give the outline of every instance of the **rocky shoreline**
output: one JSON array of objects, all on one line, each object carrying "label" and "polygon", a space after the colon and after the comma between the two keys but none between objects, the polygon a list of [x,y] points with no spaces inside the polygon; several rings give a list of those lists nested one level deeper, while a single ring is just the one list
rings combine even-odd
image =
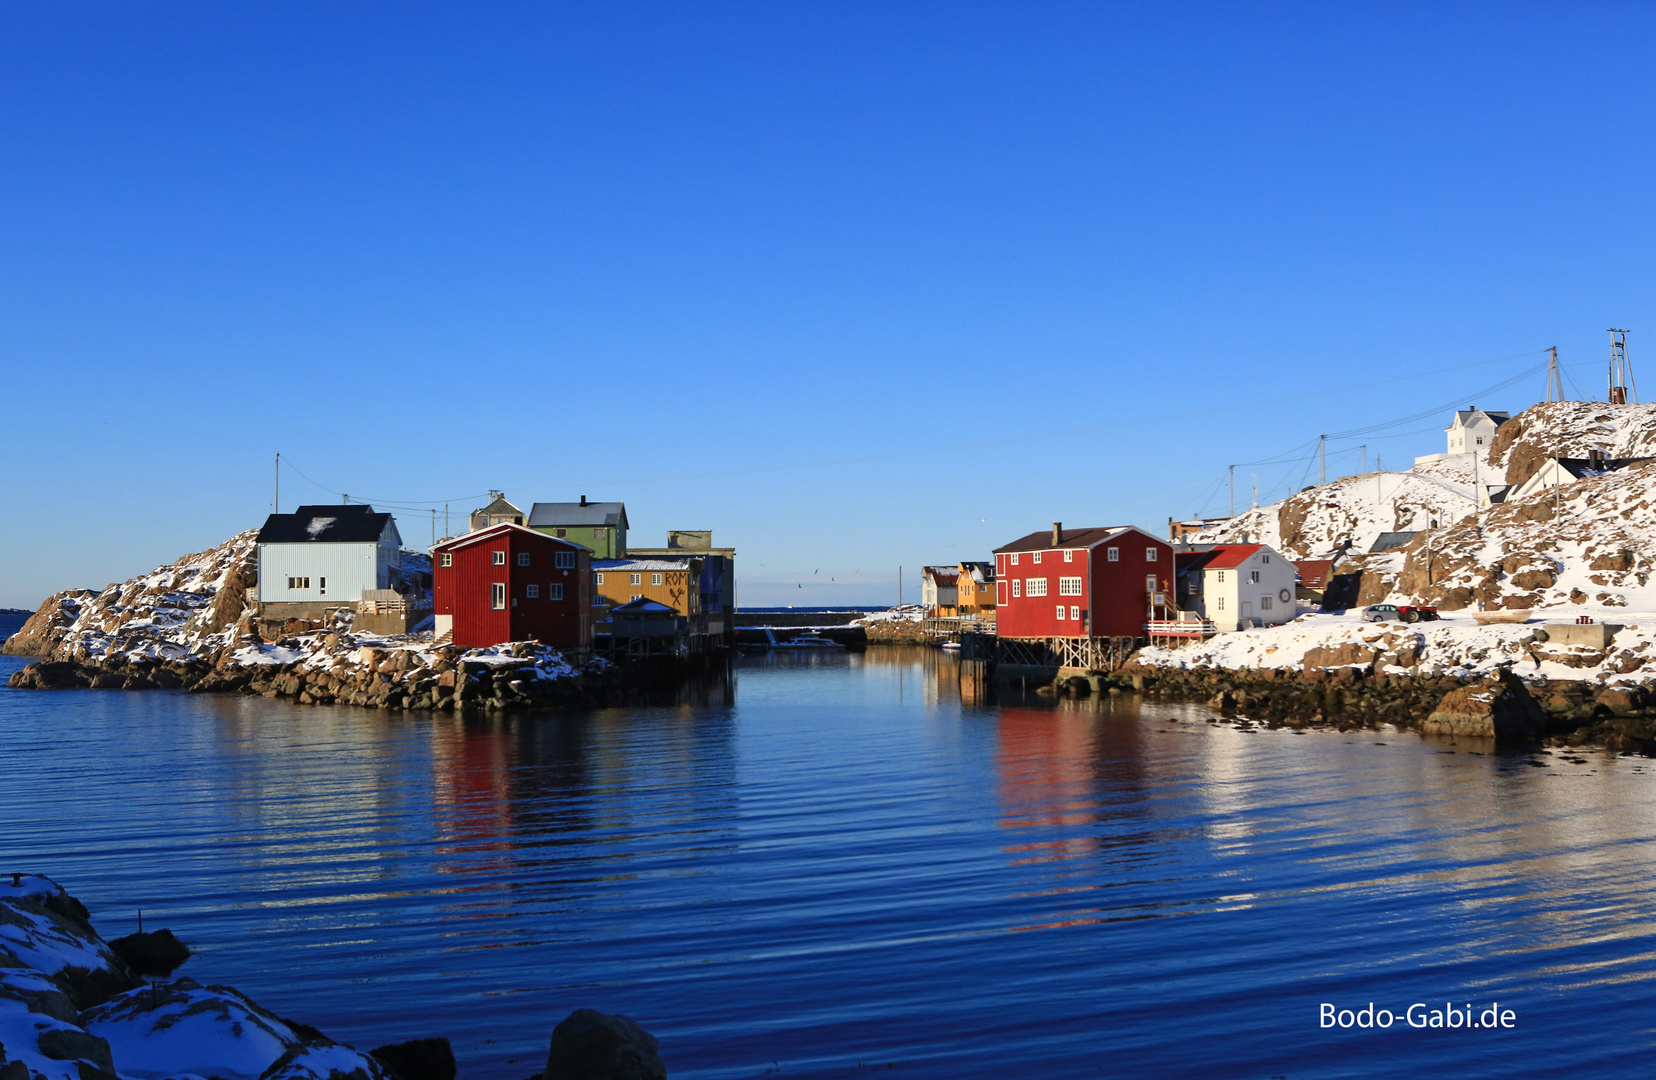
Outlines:
[{"label": "rocky shoreline", "polygon": [[1176,669],[1130,662],[1118,670],[1090,677],[1073,675],[1042,689],[1053,695],[1140,694],[1151,699],[1202,703],[1222,717],[1273,728],[1396,729],[1436,734],[1574,747],[1597,746],[1614,752],[1656,757],[1656,684],[1601,686],[1581,681],[1554,680],[1528,684],[1507,668],[1477,676],[1376,673],[1370,664],[1326,668],[1237,670],[1214,668]]},{"label": "rocky shoreline", "polygon": [[[170,975],[190,954],[167,930],[105,942],[93,927],[87,907],[48,877],[13,873],[0,877],[0,1080],[118,1080],[122,1078],[223,1077],[244,1080],[456,1080],[457,1066],[448,1038],[434,1037],[383,1046],[364,1052],[331,1039],[313,1026],[278,1016],[230,986],[204,985],[191,978],[145,980],[144,975]],[[547,1080],[666,1080],[656,1040],[629,1018],[579,1009],[552,1031],[544,1075]]]}]

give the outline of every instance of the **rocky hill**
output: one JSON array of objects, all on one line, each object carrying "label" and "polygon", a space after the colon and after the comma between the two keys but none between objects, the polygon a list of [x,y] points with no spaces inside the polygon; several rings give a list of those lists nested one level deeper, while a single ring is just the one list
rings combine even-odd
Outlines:
[{"label": "rocky hill", "polygon": [[248,591],[256,584],[256,530],[248,530],[207,551],[192,554],[123,583],[109,585],[101,591],[74,588],[51,596],[0,649],[4,653],[91,664],[114,653],[152,660],[176,660],[216,652],[226,645],[225,632],[232,629],[248,604]]},{"label": "rocky hill", "polygon": [[1656,457],[1656,405],[1612,405],[1602,402],[1571,401],[1537,404],[1500,427],[1485,460],[1509,484],[1520,483],[1534,475],[1548,457],[1584,457],[1594,448],[1613,458]]}]

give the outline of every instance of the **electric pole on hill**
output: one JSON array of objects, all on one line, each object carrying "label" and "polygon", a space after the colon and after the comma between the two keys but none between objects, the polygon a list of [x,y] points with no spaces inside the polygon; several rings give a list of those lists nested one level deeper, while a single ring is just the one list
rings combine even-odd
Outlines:
[{"label": "electric pole on hill", "polygon": [[1550,357],[1548,369],[1548,380],[1546,401],[1549,403],[1564,400],[1561,378],[1561,373],[1558,365],[1557,348],[1554,346],[1549,348]]},{"label": "electric pole on hill", "polygon": [[1229,517],[1235,518],[1235,466],[1232,462],[1229,468],[1230,496],[1230,510]]},{"label": "electric pole on hill", "polygon": [[1609,380],[1607,402],[1614,404],[1637,404],[1636,390],[1626,352],[1625,330],[1611,328],[1611,348],[1609,368]]},{"label": "electric pole on hill", "polygon": [[1318,471],[1319,480],[1318,481],[1319,486],[1326,484],[1326,434],[1319,436],[1318,455],[1319,462]]},{"label": "electric pole on hill", "polygon": [[273,513],[279,514],[279,467],[280,455],[278,451],[275,455],[274,491],[273,498]]}]

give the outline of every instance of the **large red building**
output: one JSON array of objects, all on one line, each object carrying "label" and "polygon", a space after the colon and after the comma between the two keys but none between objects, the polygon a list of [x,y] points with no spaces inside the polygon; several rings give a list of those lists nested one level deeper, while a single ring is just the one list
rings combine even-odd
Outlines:
[{"label": "large red building", "polygon": [[534,640],[564,649],[590,648],[592,637],[590,622],[590,551],[580,545],[513,524],[504,523],[444,542],[433,548],[433,587],[437,637],[452,630],[454,644],[470,649],[512,641]]},{"label": "large red building", "polygon": [[995,550],[997,582],[997,634],[1003,638],[1094,637],[1143,637],[1147,620],[1164,618],[1173,599],[1174,561],[1172,545],[1134,526],[1064,530],[1058,522],[1051,530],[1033,533]]}]

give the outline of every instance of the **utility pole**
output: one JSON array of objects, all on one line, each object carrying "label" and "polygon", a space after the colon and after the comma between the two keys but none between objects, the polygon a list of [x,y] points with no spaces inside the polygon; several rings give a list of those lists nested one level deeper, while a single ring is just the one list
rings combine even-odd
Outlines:
[{"label": "utility pole", "polygon": [[1366,473],[1366,444],[1362,444],[1360,447],[1361,457],[1361,464],[1360,473]]},{"label": "utility pole", "polygon": [[1622,404],[1637,403],[1636,388],[1633,383],[1632,375],[1626,352],[1625,330],[1611,328],[1611,348],[1607,402],[1614,404]]},{"label": "utility pole", "polygon": [[273,513],[279,514],[279,473],[280,455],[278,451],[275,456],[275,477],[273,503]]},{"label": "utility pole", "polygon": [[901,606],[903,599],[903,569],[900,565],[899,570],[899,588],[898,605]]},{"label": "utility pole", "polygon": [[342,494],[342,505],[349,505],[349,494]]},{"label": "utility pole", "polygon": [[436,541],[435,509],[432,507],[431,514],[431,525],[432,545],[434,548]]},{"label": "utility pole", "polygon": [[450,531],[449,510],[449,504],[445,502],[444,515],[444,533],[445,537],[452,535]]},{"label": "utility pole", "polygon": [[1549,347],[1550,356],[1548,370],[1547,395],[1545,400],[1549,403],[1564,400],[1561,378],[1561,373],[1558,365],[1557,346]]},{"label": "utility pole", "polygon": [[1319,436],[1318,456],[1319,458],[1319,486],[1326,484],[1326,434]]},{"label": "utility pole", "polygon": [[1234,518],[1235,514],[1235,465],[1233,461],[1229,467],[1230,493],[1230,509],[1229,516]]},{"label": "utility pole", "polygon": [[1252,486],[1252,508],[1258,509],[1258,496],[1257,473],[1251,474]]}]

